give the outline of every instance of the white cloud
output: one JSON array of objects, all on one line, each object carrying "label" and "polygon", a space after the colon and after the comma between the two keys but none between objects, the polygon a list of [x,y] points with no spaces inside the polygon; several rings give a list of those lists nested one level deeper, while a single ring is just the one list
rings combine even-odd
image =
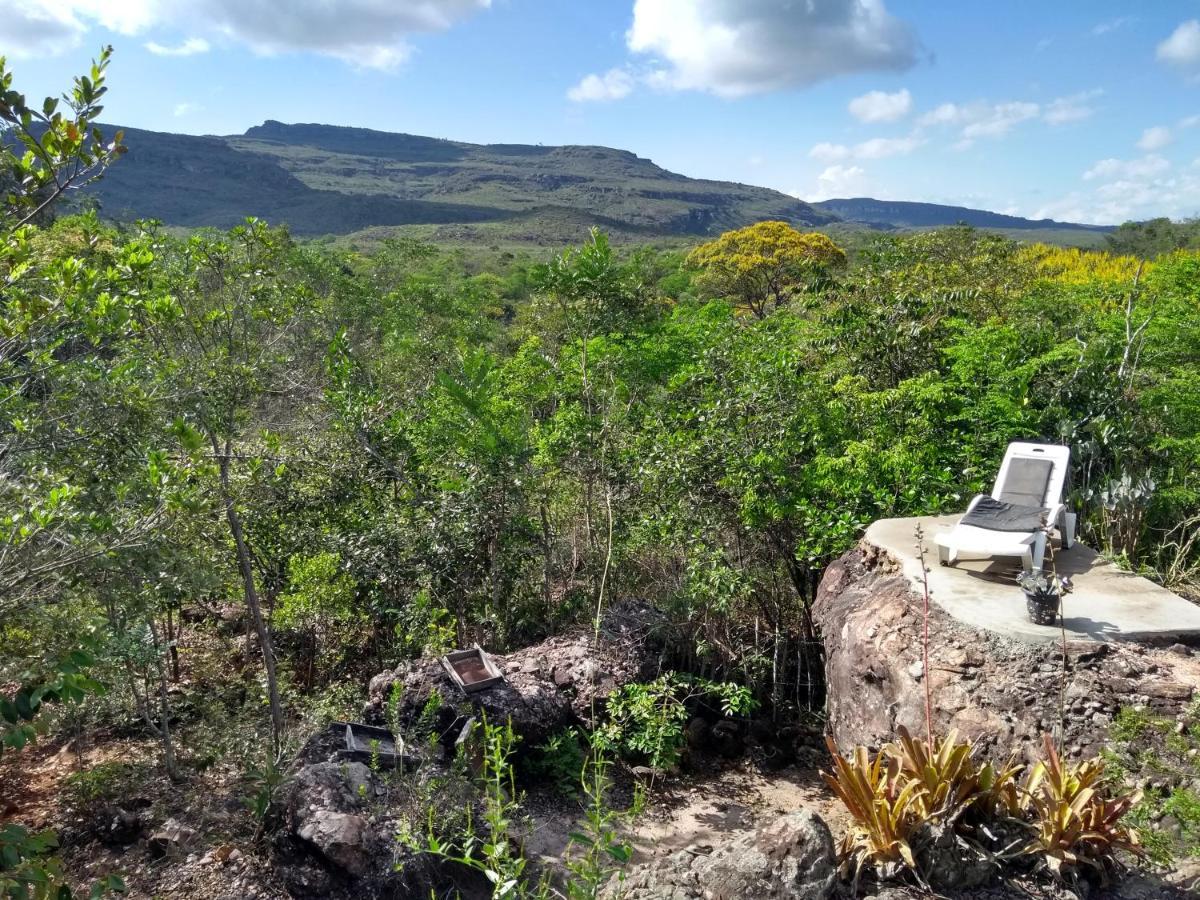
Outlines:
[{"label": "white cloud", "polygon": [[1157,46],[1156,56],[1161,61],[1179,65],[1189,65],[1200,61],[1200,20],[1192,19],[1180,24],[1171,35]]},{"label": "white cloud", "polygon": [[[259,53],[309,52],[341,59],[359,68],[395,69],[412,51],[406,39],[410,34],[443,30],[492,4],[489,0],[261,0],[0,0],[0,51],[17,55],[54,55],[78,45],[89,30],[97,25],[126,36],[151,32],[207,31],[247,46]],[[170,42],[150,41],[147,49],[169,55],[188,55],[202,38],[193,38],[175,47]]]},{"label": "white cloud", "polygon": [[0,0],[0,54],[20,59],[58,55],[77,46],[87,27],[75,17],[69,7],[26,0]]},{"label": "white cloud", "polygon": [[1099,23],[1092,28],[1091,32],[1093,36],[1100,36],[1117,30],[1136,21],[1136,17],[1126,16],[1121,16]]},{"label": "white cloud", "polygon": [[[838,164],[830,166],[821,172],[817,179],[815,190],[806,199],[817,201],[863,193],[866,171],[858,166],[846,166]],[[799,193],[792,191],[793,195],[800,197]]]},{"label": "white cloud", "polygon": [[918,43],[910,27],[887,12],[883,0],[809,0],[803,3],[781,3],[776,0],[635,0],[632,24],[626,36],[628,48],[634,53],[649,54],[661,62],[649,81],[659,89],[704,91],[728,98],[785,88],[804,86],[842,74],[869,71],[903,71],[915,65]]},{"label": "white cloud", "polygon": [[818,159],[829,161],[837,160],[846,158],[851,155],[851,149],[845,145],[826,142],[822,142],[813,146],[809,152],[809,156]]},{"label": "white cloud", "polygon": [[1045,121],[1053,126],[1086,119],[1093,115],[1096,110],[1087,102],[1102,95],[1103,91],[1099,89],[1094,89],[1054,99],[1044,109],[1042,116]]},{"label": "white cloud", "polygon": [[906,88],[894,93],[887,93],[877,90],[871,91],[850,101],[848,105],[849,112],[856,118],[865,123],[894,122],[908,115],[912,108],[912,96]]},{"label": "white cloud", "polygon": [[1183,129],[1194,127],[1200,123],[1200,115],[1192,115],[1181,119],[1178,123],[1178,127]]},{"label": "white cloud", "polygon": [[966,141],[982,137],[999,137],[1006,134],[1019,123],[1037,117],[1040,111],[1038,103],[1015,101],[996,103],[978,101],[965,105],[945,103],[920,117],[918,124],[923,126],[940,125],[952,125],[961,126],[960,137]]},{"label": "white cloud", "polygon": [[1096,186],[1091,193],[1075,191],[1044,205],[1032,214],[1036,218],[1044,217],[1097,224],[1116,224],[1130,220],[1142,220],[1153,217],[1166,216],[1177,219],[1196,216],[1200,209],[1200,176],[1192,171],[1170,176],[1163,171],[1156,175],[1142,175],[1126,173]]},{"label": "white cloud", "polygon": [[173,116],[178,118],[186,116],[201,109],[197,104],[190,102],[180,102],[173,107]]},{"label": "white cloud", "polygon": [[1162,157],[1154,155],[1148,155],[1137,159],[1125,160],[1110,158],[1100,160],[1083,174],[1084,180],[1119,178],[1146,178],[1161,174],[1170,168],[1170,163]]},{"label": "white cloud", "polygon": [[962,131],[962,136],[967,139],[982,137],[998,137],[1007,134],[1015,125],[1037,116],[1039,112],[1039,105],[1035,103],[1015,101],[997,104],[980,116],[967,124]]},{"label": "white cloud", "polygon": [[899,138],[875,138],[850,146],[825,142],[814,145],[809,152],[810,157],[826,161],[836,161],[850,158],[861,159],[879,159],[891,156],[908,154],[924,143],[917,135]]},{"label": "white cloud", "polygon": [[176,46],[166,46],[153,41],[148,42],[144,45],[147,50],[153,54],[161,56],[169,56],[184,57],[208,52],[210,46],[208,42],[202,38],[191,37]]},{"label": "white cloud", "polygon": [[634,79],[628,71],[620,68],[614,68],[601,75],[593,74],[587,75],[577,84],[568,90],[567,97],[574,102],[609,101],[621,99],[630,94],[634,86]]},{"label": "white cloud", "polygon": [[1162,149],[1172,142],[1172,135],[1170,129],[1164,126],[1156,126],[1145,129],[1137,143],[1137,147],[1144,151],[1151,152]]},{"label": "white cloud", "polygon": [[904,155],[910,153],[924,142],[915,136],[900,138],[877,138],[865,141],[852,148],[854,157],[860,159],[877,159],[897,155]]},{"label": "white cloud", "polygon": [[1003,137],[1025,122],[1039,118],[1052,126],[1087,119],[1096,112],[1090,101],[1102,95],[1103,90],[1093,89],[1057,98],[1044,105],[1034,102],[1016,100],[999,102],[978,100],[963,104],[946,102],[923,114],[916,120],[919,128],[957,126],[959,139],[950,146],[955,150],[967,150],[978,139]]},{"label": "white cloud", "polygon": [[962,114],[959,106],[954,103],[947,102],[940,105],[933,110],[921,116],[918,120],[918,125],[933,125],[950,124],[958,121]]}]

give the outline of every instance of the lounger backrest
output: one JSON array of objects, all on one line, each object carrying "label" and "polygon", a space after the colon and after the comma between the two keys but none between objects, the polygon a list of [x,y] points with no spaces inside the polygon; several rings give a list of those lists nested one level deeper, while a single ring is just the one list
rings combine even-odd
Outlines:
[{"label": "lounger backrest", "polygon": [[1048,508],[1061,502],[1069,465],[1070,450],[1068,446],[1015,442],[1008,446],[992,494],[996,499],[1024,506]]},{"label": "lounger backrest", "polygon": [[1046,494],[1053,468],[1052,460],[1017,457],[1010,462],[1007,477],[997,499],[1005,502],[1028,507],[1046,507]]}]

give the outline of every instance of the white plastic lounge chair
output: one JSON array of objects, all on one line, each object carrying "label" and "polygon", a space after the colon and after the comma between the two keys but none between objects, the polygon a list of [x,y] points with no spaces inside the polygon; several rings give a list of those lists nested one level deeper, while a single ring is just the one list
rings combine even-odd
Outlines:
[{"label": "white plastic lounge chair", "polygon": [[1064,550],[1074,543],[1076,517],[1063,503],[1071,450],[1068,446],[1015,442],[1008,446],[991,494],[975,496],[961,520],[950,531],[937,534],[934,538],[942,565],[952,565],[959,559],[987,559],[995,557],[1020,557],[1025,571],[1041,571],[1048,531],[1038,524],[1039,520],[1057,529]]}]

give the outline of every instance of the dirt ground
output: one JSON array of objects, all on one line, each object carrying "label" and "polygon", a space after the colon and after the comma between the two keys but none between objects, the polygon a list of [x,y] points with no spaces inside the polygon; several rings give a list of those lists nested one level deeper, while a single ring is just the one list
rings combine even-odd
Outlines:
[{"label": "dirt ground", "polygon": [[[844,810],[822,783],[816,771],[791,768],[765,775],[748,759],[724,766],[711,765],[696,774],[658,784],[650,795],[644,811],[627,834],[634,851],[631,865],[639,865],[684,848],[719,845],[733,835],[744,833],[773,818],[804,806],[816,810],[837,834],[846,820]],[[529,794],[526,805],[533,823],[525,839],[526,854],[547,863],[560,859],[580,814],[579,802],[548,793]],[[618,782],[613,791],[613,804],[619,807],[632,801],[631,783]]]}]

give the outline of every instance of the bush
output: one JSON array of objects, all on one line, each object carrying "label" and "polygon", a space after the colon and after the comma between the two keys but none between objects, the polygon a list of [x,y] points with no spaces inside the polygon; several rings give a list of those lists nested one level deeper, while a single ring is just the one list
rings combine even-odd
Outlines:
[{"label": "bush", "polygon": [[731,683],[720,683],[701,678],[675,673],[667,673],[652,682],[625,685],[609,696],[606,707],[608,719],[595,733],[598,748],[606,752],[614,751],[644,759],[653,769],[666,770],[678,763],[684,744],[684,726],[689,716],[688,703],[703,698],[711,698],[718,703],[722,712],[727,715],[749,713],[756,704],[747,688]]}]

